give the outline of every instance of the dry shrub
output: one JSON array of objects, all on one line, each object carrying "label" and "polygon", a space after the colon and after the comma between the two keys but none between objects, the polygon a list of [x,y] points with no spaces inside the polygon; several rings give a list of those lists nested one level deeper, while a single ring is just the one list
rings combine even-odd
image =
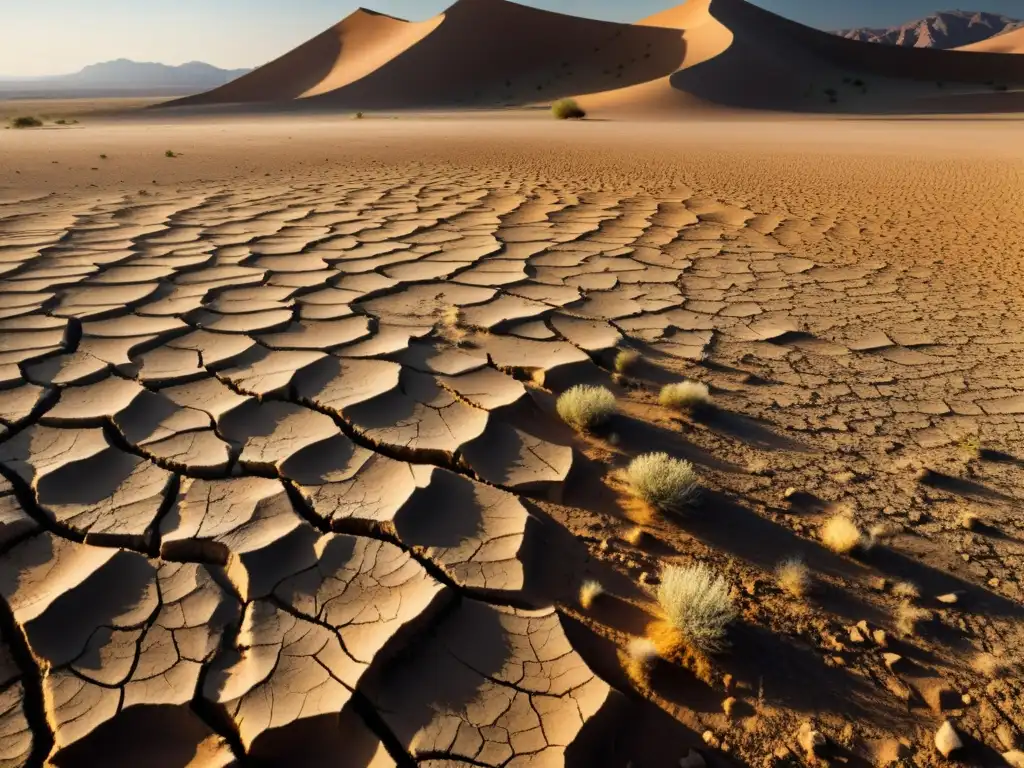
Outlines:
[{"label": "dry shrub", "polygon": [[696,411],[709,406],[711,402],[710,392],[706,384],[694,381],[685,381],[666,385],[660,391],[659,400],[664,407],[679,411]]},{"label": "dry shrub", "polygon": [[589,610],[597,599],[604,594],[604,588],[599,582],[592,580],[588,580],[581,585],[579,596],[580,604],[584,610]]},{"label": "dry shrub", "polygon": [[447,307],[439,313],[439,319],[435,326],[436,331],[441,338],[453,345],[459,347],[465,345],[468,335],[468,331],[462,327],[463,315],[459,307],[453,305]]},{"label": "dry shrub", "polygon": [[630,350],[620,350],[617,354],[615,359],[614,366],[615,372],[619,374],[627,374],[634,370],[640,361],[641,357],[636,351]]},{"label": "dry shrub", "polygon": [[680,631],[666,620],[660,620],[651,623],[646,630],[646,634],[656,648],[658,656],[693,673],[698,679],[710,686],[715,686],[718,682],[714,667],[708,655],[690,644]]},{"label": "dry shrub", "polygon": [[43,127],[43,122],[39,119],[32,116],[21,116],[11,119],[11,125],[17,129],[32,128]]},{"label": "dry shrub", "polygon": [[658,649],[654,641],[645,637],[638,637],[632,639],[628,645],[624,659],[624,666],[628,676],[640,689],[646,689],[650,683],[650,675],[659,656]]},{"label": "dry shrub", "polygon": [[632,528],[623,535],[623,540],[634,547],[639,545],[643,540],[645,533],[644,528],[637,526]]},{"label": "dry shrub", "polygon": [[561,120],[574,119],[581,119],[586,117],[586,113],[573,98],[564,98],[553,103],[551,108],[553,116],[557,119]]},{"label": "dry shrub", "polygon": [[810,571],[806,564],[799,558],[791,558],[780,563],[775,572],[776,580],[780,588],[792,596],[798,598],[803,598],[810,591],[811,583]]},{"label": "dry shrub", "polygon": [[932,612],[914,605],[907,601],[903,601],[898,607],[895,614],[896,629],[902,637],[909,637],[916,634],[919,624],[932,618]]},{"label": "dry shrub", "polygon": [[590,431],[607,423],[616,410],[616,400],[614,394],[606,388],[592,385],[576,385],[567,390],[558,398],[556,406],[559,416],[570,426],[580,432]]},{"label": "dry shrub", "polygon": [[626,471],[626,481],[632,494],[656,509],[666,511],[678,511],[695,498],[699,489],[699,477],[690,462],[673,458],[665,453],[653,453],[640,456],[632,461]]},{"label": "dry shrub", "polygon": [[912,600],[920,597],[920,592],[917,586],[913,583],[904,581],[896,583],[891,590],[893,595],[908,600]]},{"label": "dry shrub", "polygon": [[862,533],[855,523],[848,515],[840,513],[827,520],[821,529],[821,540],[827,548],[838,554],[849,554],[862,544],[864,538]]},{"label": "dry shrub", "polygon": [[718,652],[726,648],[726,631],[729,624],[738,616],[730,594],[730,587],[726,579],[706,565],[699,563],[691,566],[669,566],[664,569],[657,593],[658,603],[668,623],[678,631],[687,645],[705,654]]}]

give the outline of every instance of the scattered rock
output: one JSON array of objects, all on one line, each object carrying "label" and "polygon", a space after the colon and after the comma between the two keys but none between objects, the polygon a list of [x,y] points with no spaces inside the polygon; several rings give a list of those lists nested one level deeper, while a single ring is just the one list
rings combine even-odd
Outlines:
[{"label": "scattered rock", "polygon": [[799,744],[804,751],[811,757],[817,755],[818,751],[826,745],[828,739],[819,731],[815,730],[809,722],[806,722],[801,725],[797,738]]},{"label": "scattered rock", "polygon": [[945,604],[956,604],[958,601],[958,595],[955,593],[949,593],[940,596],[937,598],[938,602]]},{"label": "scattered rock", "polygon": [[728,717],[732,718],[739,700],[734,697],[728,697],[723,702],[722,706],[725,713]]},{"label": "scattered rock", "polygon": [[719,740],[716,736],[711,730],[706,730],[702,735],[704,742],[709,746],[713,748],[718,748],[719,744],[720,744]]},{"label": "scattered rock", "polygon": [[680,768],[706,768],[706,763],[704,759],[699,753],[692,749],[691,749],[687,755],[679,760],[679,764]]},{"label": "scattered rock", "polygon": [[860,629],[855,626],[850,631],[850,640],[854,643],[861,644],[865,642],[865,638]]},{"label": "scattered rock", "polygon": [[948,757],[958,750],[963,749],[963,743],[958,733],[950,721],[946,719],[936,732],[934,741],[936,748],[943,757]]},{"label": "scattered rock", "polygon": [[877,646],[884,648],[888,647],[888,638],[887,633],[883,630],[879,629],[874,631],[872,634],[872,638]]},{"label": "scattered rock", "polygon": [[883,653],[883,659],[887,668],[896,674],[902,666],[903,657],[901,655],[894,653]]},{"label": "scattered rock", "polygon": [[789,499],[796,495],[798,491],[793,487],[789,487],[784,490],[783,497],[785,499]]}]

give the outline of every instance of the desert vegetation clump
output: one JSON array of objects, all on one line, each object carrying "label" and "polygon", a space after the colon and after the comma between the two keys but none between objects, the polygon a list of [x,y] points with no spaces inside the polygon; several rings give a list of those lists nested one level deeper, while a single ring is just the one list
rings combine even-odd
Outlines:
[{"label": "desert vegetation clump", "polygon": [[794,557],[781,562],[776,569],[775,575],[778,586],[792,597],[801,598],[805,597],[810,590],[811,580],[809,568],[800,558]]},{"label": "desert vegetation clump", "polygon": [[165,153],[165,157],[170,158],[174,158],[178,156],[173,150],[166,150]]},{"label": "desert vegetation clump", "polygon": [[679,511],[686,505],[695,499],[699,490],[699,477],[691,462],[674,458],[665,453],[652,453],[639,456],[632,461],[626,470],[625,477],[630,491],[634,496],[657,510],[666,511]]},{"label": "desert vegetation clump", "polygon": [[578,432],[588,432],[605,425],[616,411],[616,400],[614,394],[604,387],[580,384],[572,387],[564,392],[557,400],[556,409],[561,419]]},{"label": "desert vegetation clump", "polygon": [[583,583],[580,589],[579,598],[581,607],[585,610],[589,610],[597,599],[604,593],[604,588],[600,583],[594,580],[588,580]]},{"label": "desert vegetation clump", "polygon": [[913,583],[904,581],[896,583],[892,588],[892,594],[897,597],[907,600],[912,600],[920,597],[920,592],[917,586]]},{"label": "desert vegetation clump", "polygon": [[42,127],[43,123],[41,120],[33,116],[21,116],[11,119],[11,125],[15,128],[20,129]]},{"label": "desert vegetation clump", "polygon": [[897,608],[895,614],[895,622],[896,628],[899,634],[904,637],[910,637],[915,635],[920,624],[932,618],[932,613],[925,609],[914,605],[908,600],[904,600]]},{"label": "desert vegetation clump", "polygon": [[856,524],[847,514],[839,513],[827,520],[821,529],[821,540],[827,548],[838,554],[850,554],[862,544],[864,538],[862,533]]},{"label": "desert vegetation clump", "polygon": [[625,669],[631,680],[641,688],[645,688],[649,685],[651,673],[655,663],[659,657],[657,646],[653,641],[645,637],[636,637],[631,640],[627,647],[624,662]]},{"label": "desert vegetation clump", "polygon": [[573,98],[564,98],[553,103],[551,108],[553,116],[557,119],[562,120],[574,119],[578,120],[586,117],[586,113]]},{"label": "desert vegetation clump", "polygon": [[695,381],[685,381],[666,385],[662,389],[659,396],[659,402],[665,407],[680,411],[697,411],[708,407],[711,402],[709,389],[706,384]]},{"label": "desert vegetation clump", "polygon": [[730,587],[725,578],[703,563],[688,566],[667,566],[663,571],[657,593],[658,603],[670,627],[678,633],[680,642],[704,654],[710,654],[722,651],[726,646],[727,627],[737,618],[737,612],[730,594]]},{"label": "desert vegetation clump", "polygon": [[627,374],[634,370],[640,362],[641,356],[635,350],[620,350],[617,354],[614,363],[615,372],[621,375]]},{"label": "desert vegetation clump", "polygon": [[453,305],[447,307],[440,312],[440,317],[435,327],[441,338],[455,346],[465,345],[468,334],[467,330],[462,327],[463,317],[461,309]]}]

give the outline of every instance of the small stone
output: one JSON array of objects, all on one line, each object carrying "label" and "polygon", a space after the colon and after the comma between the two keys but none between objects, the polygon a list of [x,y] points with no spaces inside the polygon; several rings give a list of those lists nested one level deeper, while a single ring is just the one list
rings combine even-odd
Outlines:
[{"label": "small stone", "polygon": [[599,549],[603,552],[607,552],[610,547],[610,542],[606,539],[602,539],[599,544]]},{"label": "small stone", "polygon": [[827,743],[825,736],[819,731],[815,730],[810,723],[804,723],[801,727],[798,736],[798,742],[803,750],[811,757],[815,756],[820,749]]},{"label": "small stone", "polygon": [[734,697],[727,697],[722,704],[723,710],[728,717],[732,717],[738,703],[737,699]]},{"label": "small stone", "polygon": [[958,601],[958,595],[955,593],[949,593],[940,596],[937,598],[938,602],[945,604],[956,604]]},{"label": "small stone", "polygon": [[785,499],[789,499],[794,496],[798,492],[796,488],[792,487],[789,487],[784,490],[783,496]]},{"label": "small stone", "polygon": [[733,676],[730,674],[725,674],[723,677],[723,684],[726,692],[730,692],[733,688],[734,680]]},{"label": "small stone", "polygon": [[904,658],[900,655],[895,653],[883,653],[883,659],[886,666],[890,671],[897,672],[897,669]]},{"label": "small stone", "polygon": [[699,753],[692,749],[691,749],[685,757],[679,759],[679,764],[680,768],[706,768],[706,763],[704,759]]},{"label": "small stone", "polygon": [[887,633],[883,630],[879,629],[872,632],[872,637],[876,645],[883,648],[888,647],[888,638]]},{"label": "small stone", "polygon": [[970,562],[971,557],[969,553],[964,553],[960,556],[964,562]]},{"label": "small stone", "polygon": [[1024,752],[1017,750],[1012,750],[1002,754],[1003,759],[1007,765],[1013,768],[1024,768]]},{"label": "small stone", "polygon": [[973,697],[969,694],[963,694],[961,698],[962,701],[965,706],[970,706],[973,702]]},{"label": "small stone", "polygon": [[997,578],[992,578],[987,581],[989,587],[993,588],[997,588],[1001,581]]},{"label": "small stone", "polygon": [[639,583],[645,585],[649,583],[649,578],[650,574],[646,571],[640,573],[639,578]]},{"label": "small stone", "polygon": [[963,743],[958,733],[950,721],[946,719],[936,732],[934,741],[936,748],[943,757],[948,757],[958,750],[963,749]]},{"label": "small stone", "polygon": [[914,510],[909,514],[908,519],[911,524],[915,525],[920,524],[924,520],[925,516],[923,512],[919,510]]},{"label": "small stone", "polygon": [[888,579],[881,577],[872,577],[870,584],[871,588],[880,592],[884,592],[888,589],[889,583]]},{"label": "small stone", "polygon": [[853,627],[850,631],[850,640],[854,643],[861,644],[865,642],[865,638],[861,631],[858,627]]},{"label": "small stone", "polygon": [[712,731],[708,730],[702,734],[703,741],[709,746],[713,748],[717,748],[719,744],[719,740]]}]

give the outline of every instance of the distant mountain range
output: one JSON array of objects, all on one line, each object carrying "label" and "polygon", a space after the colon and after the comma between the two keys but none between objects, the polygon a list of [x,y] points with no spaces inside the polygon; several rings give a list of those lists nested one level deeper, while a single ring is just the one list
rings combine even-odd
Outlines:
[{"label": "distant mountain range", "polygon": [[185,95],[216,88],[249,72],[249,69],[226,70],[201,62],[190,62],[176,66],[150,62],[137,62],[124,59],[89,65],[74,74],[28,78],[0,78],[0,97],[69,97],[74,96]]},{"label": "distant mountain range", "polygon": [[896,27],[884,28],[861,28],[835,31],[835,34],[854,40],[909,47],[950,49],[973,44],[1024,26],[1024,21],[992,13],[954,10],[938,12],[923,18]]}]

